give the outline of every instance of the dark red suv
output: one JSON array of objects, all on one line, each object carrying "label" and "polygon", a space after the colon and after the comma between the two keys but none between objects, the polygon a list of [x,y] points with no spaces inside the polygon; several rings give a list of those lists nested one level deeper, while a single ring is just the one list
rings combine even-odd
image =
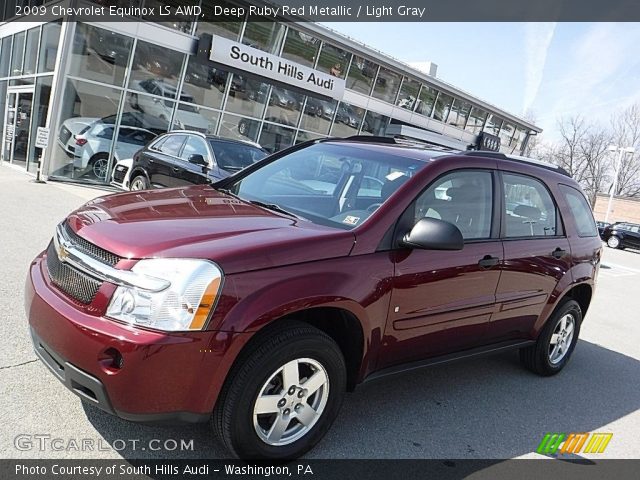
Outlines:
[{"label": "dark red suv", "polygon": [[442,361],[516,347],[525,366],[541,375],[553,375],[565,367],[577,342],[580,326],[592,298],[602,247],[591,211],[579,186],[558,167],[489,152],[449,153],[378,138],[328,139],[299,145],[270,157],[214,185],[126,193],[99,198],[78,209],[59,225],[49,248],[33,261],[26,287],[26,308],[36,352],[53,373],[83,400],[122,418],[138,421],[208,421],[232,453],[243,458],[291,458],[303,454],[323,437],[339,410],[345,392],[362,382]]}]

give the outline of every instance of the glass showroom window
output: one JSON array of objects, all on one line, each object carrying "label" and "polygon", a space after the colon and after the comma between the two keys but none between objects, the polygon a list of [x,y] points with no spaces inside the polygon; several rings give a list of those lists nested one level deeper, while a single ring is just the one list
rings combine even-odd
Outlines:
[{"label": "glass showroom window", "polygon": [[397,95],[401,80],[401,75],[381,66],[375,82],[373,93],[373,97],[380,99],[389,103],[394,103]]},{"label": "glass showroom window", "polygon": [[514,153],[520,151],[525,140],[528,132],[525,128],[517,127],[516,132],[512,139],[510,146],[510,151]]},{"label": "glass showroom window", "polygon": [[420,82],[404,77],[401,88],[396,105],[409,110],[413,110],[419,95],[420,87]]},{"label": "glass showroom window", "polygon": [[346,82],[346,87],[357,92],[369,95],[373,85],[373,81],[377,74],[378,69],[378,65],[361,57],[355,56],[354,55]]},{"label": "glass showroom window", "polygon": [[207,134],[215,134],[217,128],[220,115],[218,111],[201,108],[195,105],[180,103],[174,119],[172,129],[188,130],[192,130]]},{"label": "glass showroom window", "polygon": [[173,101],[134,92],[130,92],[126,94],[121,119],[121,125],[143,129],[152,132],[157,135],[167,132],[169,129],[169,118],[166,117],[162,118],[156,115],[144,112],[144,106],[154,102],[161,103],[163,108],[172,113],[175,103]]},{"label": "glass showroom window", "polygon": [[282,126],[268,123],[264,123],[261,131],[259,143],[263,148],[271,153],[279,151],[292,145],[296,133],[294,129],[289,128]]},{"label": "glass showroom window", "polygon": [[[5,116],[4,113],[6,110],[6,102],[7,86],[8,82],[6,81],[0,81],[0,135],[4,135],[4,120]],[[4,138],[0,137],[0,156],[4,151]],[[9,160],[7,157],[5,160]]]},{"label": "glass showroom window", "polygon": [[42,31],[42,39],[40,45],[38,64],[38,73],[53,72],[55,68],[55,64],[60,36],[61,30],[61,22],[52,22],[43,26]]},{"label": "glass showroom window", "polygon": [[117,107],[120,103],[121,91],[117,89],[76,80],[68,79],[65,85],[64,93],[59,115],[59,131],[51,134],[56,136],[56,143],[51,155],[50,175],[101,183],[106,182],[106,173],[105,164],[108,160],[108,154],[111,148],[111,140],[92,135],[94,127],[98,124],[115,122]]},{"label": "glass showroom window", "polygon": [[347,51],[334,46],[327,43],[323,43],[316,68],[321,71],[339,78],[344,78],[347,72],[347,69],[352,55]]},{"label": "glass showroom window", "polygon": [[[2,44],[0,50],[0,77],[8,77],[10,68],[10,62],[12,46],[12,42],[13,38],[9,36],[2,39]],[[0,116],[4,116],[1,113]],[[1,111],[4,112],[4,110]]]},{"label": "glass showroom window", "polygon": [[25,49],[25,56],[23,68],[23,75],[31,75],[36,73],[36,65],[40,35],[40,27],[30,29],[27,33]]},{"label": "glass showroom window", "polygon": [[218,135],[229,138],[233,138],[241,140],[255,142],[257,139],[261,122],[257,120],[226,113],[222,115]]},{"label": "glass showroom window", "polygon": [[362,134],[366,134],[378,136],[384,136],[386,128],[389,123],[389,117],[369,111],[367,112],[362,125],[361,132]]},{"label": "glass showroom window", "polygon": [[71,57],[68,61],[70,75],[118,86],[122,86],[124,81],[125,73],[128,64],[133,42],[132,38],[85,24],[79,23],[76,27],[73,43]]},{"label": "glass showroom window", "polygon": [[[236,41],[238,38],[243,22],[239,21],[210,22],[198,21],[196,29],[196,35],[199,36],[204,33],[221,36]],[[234,7],[231,3],[216,1],[217,2],[202,1],[201,3],[202,13],[205,18],[215,18],[214,9],[216,6],[229,7]]]},{"label": "glass showroom window", "polygon": [[253,78],[249,78],[238,74],[233,74],[231,81],[231,89],[235,91],[227,98],[226,109],[227,111],[257,118],[262,118],[265,106],[269,97],[270,85]]},{"label": "glass showroom window", "polygon": [[224,93],[229,75],[227,71],[211,67],[209,61],[204,61],[194,56],[190,56],[188,65],[184,80],[182,92],[182,96],[192,99],[188,101],[213,108],[221,108],[224,97]]},{"label": "glass showroom window", "polygon": [[308,34],[289,28],[286,37],[285,43],[283,48],[282,57],[300,64],[312,67],[314,67],[320,45],[320,41],[316,38]]},{"label": "glass showroom window", "polygon": [[295,143],[296,144],[302,143],[307,141],[314,140],[322,138],[327,138],[323,135],[320,135],[315,133],[303,131],[298,131],[296,138]]},{"label": "glass showroom window", "polygon": [[[143,17],[143,19],[152,21],[157,24],[165,26],[184,33],[191,33],[193,23],[196,18],[187,16],[175,18],[170,21],[158,21],[158,13],[161,6],[170,6],[174,10],[177,6],[182,6],[186,7],[199,5],[199,0],[172,0],[145,0],[145,7],[153,8],[156,13],[155,18],[149,18]],[[131,2],[127,2],[127,6],[129,6]]]},{"label": "glass showroom window", "polygon": [[453,97],[450,96],[441,92],[440,93],[437,98],[433,114],[433,118],[442,122],[446,122],[447,118],[453,102]]},{"label": "glass showroom window", "polygon": [[[51,94],[52,76],[41,76],[36,79],[35,90],[35,95],[33,103],[32,120],[30,138],[35,139],[37,134],[37,127],[46,127],[47,116],[49,108],[49,103]],[[29,147],[29,152],[27,156],[29,160],[27,169],[31,172],[36,172],[38,156],[41,152],[40,149],[36,149],[33,140]]]},{"label": "glass showroom window", "polygon": [[[137,42],[129,84],[130,89],[173,99],[177,98],[177,85],[184,58],[184,54],[166,48],[142,41]],[[157,111],[158,115],[167,116],[165,111]]]},{"label": "glass showroom window", "polygon": [[331,130],[331,136],[344,137],[355,135],[358,133],[361,124],[365,113],[364,109],[342,102],[340,102],[337,109],[333,126]]},{"label": "glass showroom window", "polygon": [[25,32],[21,32],[14,35],[13,40],[13,45],[11,65],[10,74],[12,76],[17,76],[22,74],[22,69],[24,53],[25,39]]},{"label": "glass showroom window", "polygon": [[242,42],[246,45],[278,55],[283,38],[285,27],[281,24],[269,21],[251,21],[246,24]]},{"label": "glass showroom window", "polygon": [[502,125],[502,119],[493,114],[490,114],[485,125],[484,130],[486,132],[493,135],[497,135]]},{"label": "glass showroom window", "polygon": [[499,134],[501,141],[501,147],[506,148],[510,148],[512,138],[515,132],[515,126],[510,123],[504,122],[501,129]]},{"label": "glass showroom window", "polygon": [[447,123],[462,129],[464,129],[467,119],[471,109],[471,104],[463,101],[456,98],[451,108],[451,111],[447,120]]},{"label": "glass showroom window", "polygon": [[337,101],[333,100],[326,100],[308,96],[306,102],[300,126],[301,129],[313,131],[324,135],[328,134],[331,126],[331,121],[335,112]]},{"label": "glass showroom window", "polygon": [[418,98],[415,111],[420,114],[429,117],[431,116],[435,105],[436,100],[439,92],[435,89],[426,85],[422,85]]},{"label": "glass showroom window", "polygon": [[266,121],[277,123],[291,127],[297,127],[298,121],[300,117],[304,96],[296,92],[278,87],[272,87],[267,109],[265,116]]},{"label": "glass showroom window", "polygon": [[472,107],[472,108],[465,130],[466,130],[474,134],[477,134],[481,132],[485,122],[487,118],[487,112],[477,107]]}]

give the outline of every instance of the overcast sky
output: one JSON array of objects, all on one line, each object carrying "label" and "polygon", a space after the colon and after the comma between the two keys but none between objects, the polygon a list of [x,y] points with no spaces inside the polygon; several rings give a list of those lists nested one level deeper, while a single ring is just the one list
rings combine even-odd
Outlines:
[{"label": "overcast sky", "polygon": [[544,139],[555,140],[556,118],[579,114],[607,123],[615,110],[640,101],[640,24],[586,23],[381,23],[333,23],[325,25],[415,66],[430,61],[438,65],[438,77],[478,97],[517,115],[532,111],[537,125],[545,129]]}]

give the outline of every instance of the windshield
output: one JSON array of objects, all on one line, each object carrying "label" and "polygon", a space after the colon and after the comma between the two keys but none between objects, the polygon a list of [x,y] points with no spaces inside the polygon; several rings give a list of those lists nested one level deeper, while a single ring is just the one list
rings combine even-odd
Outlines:
[{"label": "windshield", "polygon": [[274,205],[316,223],[346,229],[351,229],[361,224],[407,180],[417,171],[424,166],[425,162],[362,148],[349,144],[318,143],[284,156],[258,169],[231,185],[229,190],[243,199]]},{"label": "windshield", "polygon": [[266,152],[259,148],[244,144],[211,140],[210,143],[214,153],[218,166],[224,170],[231,172],[236,172],[262,159],[267,156]]}]

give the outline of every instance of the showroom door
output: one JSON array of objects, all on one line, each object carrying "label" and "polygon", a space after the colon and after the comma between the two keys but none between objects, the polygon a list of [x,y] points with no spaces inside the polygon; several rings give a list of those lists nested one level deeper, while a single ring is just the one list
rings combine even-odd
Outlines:
[{"label": "showroom door", "polygon": [[3,150],[2,152],[3,160],[27,168],[31,126],[33,97],[34,95],[33,87],[21,87],[14,89],[8,89],[5,116],[5,126],[3,134]]}]

